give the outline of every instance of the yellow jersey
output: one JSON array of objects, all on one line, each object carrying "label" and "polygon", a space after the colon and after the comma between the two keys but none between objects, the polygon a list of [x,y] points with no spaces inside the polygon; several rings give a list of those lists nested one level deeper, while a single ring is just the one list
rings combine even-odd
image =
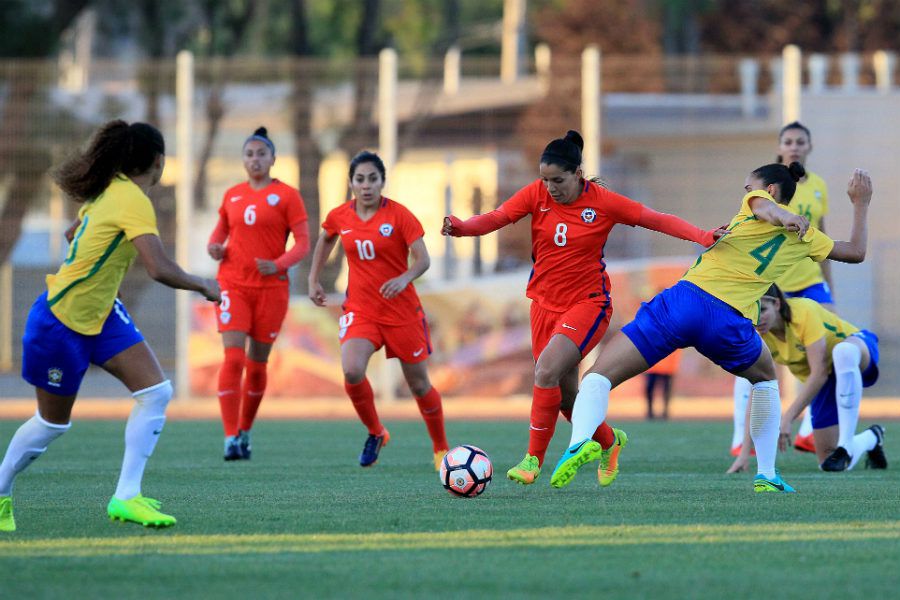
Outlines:
[{"label": "yellow jersey", "polygon": [[785,340],[780,340],[771,332],[761,336],[770,350],[775,361],[788,367],[792,374],[803,382],[809,377],[810,371],[806,347],[824,338],[826,340],[828,365],[832,363],[831,353],[835,345],[854,333],[859,332],[858,328],[829,311],[813,300],[802,298],[790,298],[786,300],[791,310],[791,323],[785,323]]},{"label": "yellow jersey", "polygon": [[[822,219],[828,212],[828,197],[827,186],[822,178],[811,172],[807,172],[806,179],[802,182],[798,183],[795,194],[787,207],[791,211],[806,217],[812,227],[820,228]],[[821,266],[809,258],[799,261],[776,281],[780,288],[787,292],[794,292],[802,290],[824,281]]]},{"label": "yellow jersey", "polygon": [[743,198],[740,211],[732,220],[727,228],[730,232],[701,254],[682,279],[690,282],[736,309],[754,323],[758,322],[759,310],[759,300],[773,282],[797,262],[808,257],[818,261],[824,260],[833,249],[834,241],[812,226],[801,240],[795,233],[754,217],[748,201],[756,196],[775,203],[771,195],[764,191],[757,190],[747,193]]},{"label": "yellow jersey", "polygon": [[155,213],[150,200],[136,184],[122,174],[118,174],[98,197],[84,203],[78,214],[81,223],[75,232],[66,259],[56,274],[47,276],[48,303],[55,316],[70,329],[85,335],[99,334],[110,311],[124,276],[137,254],[131,240],[145,234],[159,235]]}]

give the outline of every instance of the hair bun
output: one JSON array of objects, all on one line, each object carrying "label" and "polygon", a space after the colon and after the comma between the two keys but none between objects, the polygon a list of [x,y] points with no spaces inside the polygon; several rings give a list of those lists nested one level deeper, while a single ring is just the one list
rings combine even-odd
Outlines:
[{"label": "hair bun", "polygon": [[795,161],[791,163],[788,167],[789,172],[794,181],[796,182],[806,175],[805,167],[800,163]]},{"label": "hair bun", "polygon": [[267,128],[261,126],[254,131],[253,135],[268,138]]},{"label": "hair bun", "polygon": [[571,142],[577,146],[579,150],[583,150],[584,146],[584,142],[582,137],[578,131],[572,130],[568,130],[564,138],[566,140]]}]

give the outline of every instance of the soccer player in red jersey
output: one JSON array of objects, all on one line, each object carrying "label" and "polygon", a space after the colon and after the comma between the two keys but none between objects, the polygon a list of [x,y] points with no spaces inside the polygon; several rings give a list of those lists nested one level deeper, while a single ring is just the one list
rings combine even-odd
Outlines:
[{"label": "soccer player in red jersey", "polygon": [[[570,422],[572,406],[578,390],[578,364],[596,346],[607,330],[612,312],[609,277],[606,272],[603,251],[609,232],[615,224],[637,225],[707,246],[713,244],[715,231],[704,231],[675,216],[657,212],[585,178],[581,167],[583,140],[578,132],[569,130],[565,137],[553,140],[546,147],[540,159],[540,178],[517,192],[494,211],[463,221],[452,215],[445,218],[442,234],[456,236],[484,235],[531,215],[533,269],[525,293],[531,300],[532,343],[535,372],[528,452],[523,460],[507,472],[508,478],[526,485],[537,480],[560,411]],[[617,473],[618,454],[627,441],[626,433],[603,422],[593,436],[604,448],[599,476],[603,485],[609,485]]]},{"label": "soccer player in red jersey", "polygon": [[430,260],[423,238],[424,231],[418,219],[404,206],[381,195],[385,180],[385,166],[377,154],[365,151],[351,159],[349,174],[352,199],[329,212],[324,222],[314,250],[309,278],[309,297],[318,306],[326,306],[326,295],[318,279],[322,269],[339,238],[347,257],[349,268],[349,281],[339,325],[342,365],[347,393],[369,434],[359,458],[361,467],[371,466],[377,461],[380,449],[390,441],[390,435],[379,419],[374,403],[373,391],[366,377],[367,365],[371,356],[384,345],[388,358],[399,358],[405,378],[415,398],[432,441],[434,464],[436,471],[449,447],[445,434],[441,398],[429,379],[426,360],[432,351],[427,320],[412,282],[429,268]]},{"label": "soccer player in red jersey", "polygon": [[[264,127],[260,127],[243,143],[243,162],[249,180],[227,190],[219,210],[220,218],[209,240],[207,251],[213,259],[221,261],[217,277],[222,290],[222,303],[217,307],[218,329],[222,334],[225,358],[219,375],[218,394],[225,435],[225,461],[249,459],[251,455],[250,432],[266,387],[268,358],[288,309],[289,291],[287,269],[301,260],[309,251],[307,215],[299,191],[269,175],[275,160],[275,148]],[[288,233],[294,234],[294,245],[285,252]]]}]

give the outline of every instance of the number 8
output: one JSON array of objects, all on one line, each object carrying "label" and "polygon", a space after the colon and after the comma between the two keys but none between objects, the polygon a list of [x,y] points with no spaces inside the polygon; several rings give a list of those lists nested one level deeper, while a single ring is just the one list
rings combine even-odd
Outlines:
[{"label": "number 8", "polygon": [[566,245],[567,241],[566,235],[567,231],[567,225],[563,223],[558,223],[556,227],[556,232],[554,236],[554,242],[557,246],[562,247]]}]

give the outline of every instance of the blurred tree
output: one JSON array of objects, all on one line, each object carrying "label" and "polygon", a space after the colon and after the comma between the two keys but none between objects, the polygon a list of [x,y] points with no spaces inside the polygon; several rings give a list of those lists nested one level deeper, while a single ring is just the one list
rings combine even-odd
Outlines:
[{"label": "blurred tree", "polygon": [[[21,233],[22,220],[43,186],[44,176],[51,163],[50,145],[37,132],[47,107],[44,98],[47,86],[54,82],[53,78],[25,65],[11,64],[2,73],[3,94],[0,103],[0,176],[8,179],[4,203],[0,212],[0,265],[5,263]],[[46,58],[56,50],[62,35],[89,4],[89,0],[3,0],[0,4],[0,20],[4,25],[4,34],[0,38],[0,54],[4,57]]]}]

